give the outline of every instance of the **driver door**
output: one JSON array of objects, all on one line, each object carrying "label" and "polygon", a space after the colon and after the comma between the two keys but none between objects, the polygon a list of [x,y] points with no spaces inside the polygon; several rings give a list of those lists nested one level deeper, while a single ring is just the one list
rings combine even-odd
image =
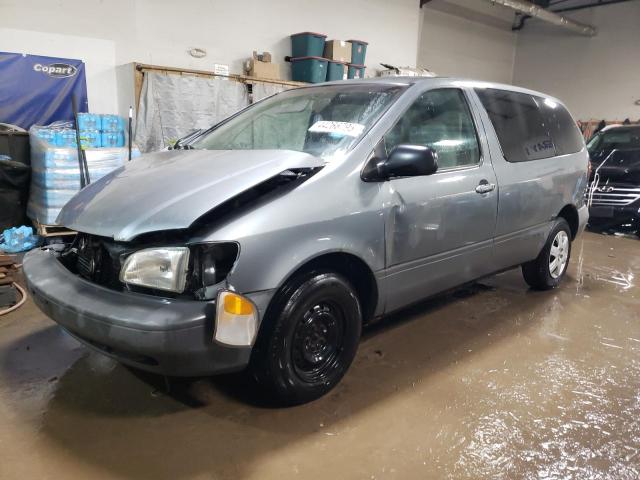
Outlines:
[{"label": "driver door", "polygon": [[397,178],[386,181],[383,187],[387,189],[386,216],[386,265],[385,280],[387,295],[387,311],[397,309],[435,293],[480,277],[493,271],[492,246],[496,222],[498,192],[495,175],[489,157],[482,153],[487,151],[484,131],[480,136],[476,126],[479,122],[472,111],[463,90],[456,88],[443,88],[425,91],[408,109],[384,138],[387,155],[398,144],[425,145],[438,153],[438,170],[433,175]]}]

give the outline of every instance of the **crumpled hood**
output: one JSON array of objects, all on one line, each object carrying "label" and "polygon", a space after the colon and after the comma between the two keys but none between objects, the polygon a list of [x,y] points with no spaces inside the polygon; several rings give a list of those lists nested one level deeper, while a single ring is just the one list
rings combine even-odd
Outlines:
[{"label": "crumpled hood", "polygon": [[58,216],[57,223],[74,230],[126,241],[147,232],[187,228],[198,218],[220,204],[250,188],[289,169],[321,167],[323,160],[305,153],[286,150],[244,150],[222,151],[194,150],[177,150],[148,154],[133,160],[83,189],[68,202]]}]

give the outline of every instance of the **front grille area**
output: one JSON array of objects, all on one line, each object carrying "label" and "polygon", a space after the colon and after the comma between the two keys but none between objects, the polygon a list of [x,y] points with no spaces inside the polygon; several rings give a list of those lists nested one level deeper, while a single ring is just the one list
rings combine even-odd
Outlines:
[{"label": "front grille area", "polygon": [[60,260],[68,269],[84,278],[102,286],[119,290],[123,288],[123,284],[119,280],[119,274],[121,266],[121,260],[131,250],[127,246],[109,239],[79,232],[72,245],[60,256]]},{"label": "front grille area", "polygon": [[[640,188],[624,187],[615,187],[605,184],[597,187],[592,194],[592,205],[596,206],[626,206],[631,204],[640,199]],[[589,190],[587,193],[589,197]]]}]

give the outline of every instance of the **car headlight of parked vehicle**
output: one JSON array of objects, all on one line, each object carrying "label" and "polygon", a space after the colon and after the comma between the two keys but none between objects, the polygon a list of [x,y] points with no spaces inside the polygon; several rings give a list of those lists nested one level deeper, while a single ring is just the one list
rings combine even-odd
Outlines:
[{"label": "car headlight of parked vehicle", "polygon": [[160,290],[180,293],[184,291],[187,281],[190,250],[185,247],[163,247],[161,248],[148,248],[137,251],[128,256],[120,272],[120,279],[123,283]]}]

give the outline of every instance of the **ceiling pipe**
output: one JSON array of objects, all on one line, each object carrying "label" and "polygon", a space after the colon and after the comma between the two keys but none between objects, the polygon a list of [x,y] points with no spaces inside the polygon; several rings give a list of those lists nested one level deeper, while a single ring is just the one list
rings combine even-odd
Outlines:
[{"label": "ceiling pipe", "polygon": [[593,26],[581,23],[545,9],[528,1],[522,0],[485,0],[494,4],[498,4],[512,9],[524,15],[539,19],[555,25],[560,26],[585,36],[595,36],[598,30]]}]

